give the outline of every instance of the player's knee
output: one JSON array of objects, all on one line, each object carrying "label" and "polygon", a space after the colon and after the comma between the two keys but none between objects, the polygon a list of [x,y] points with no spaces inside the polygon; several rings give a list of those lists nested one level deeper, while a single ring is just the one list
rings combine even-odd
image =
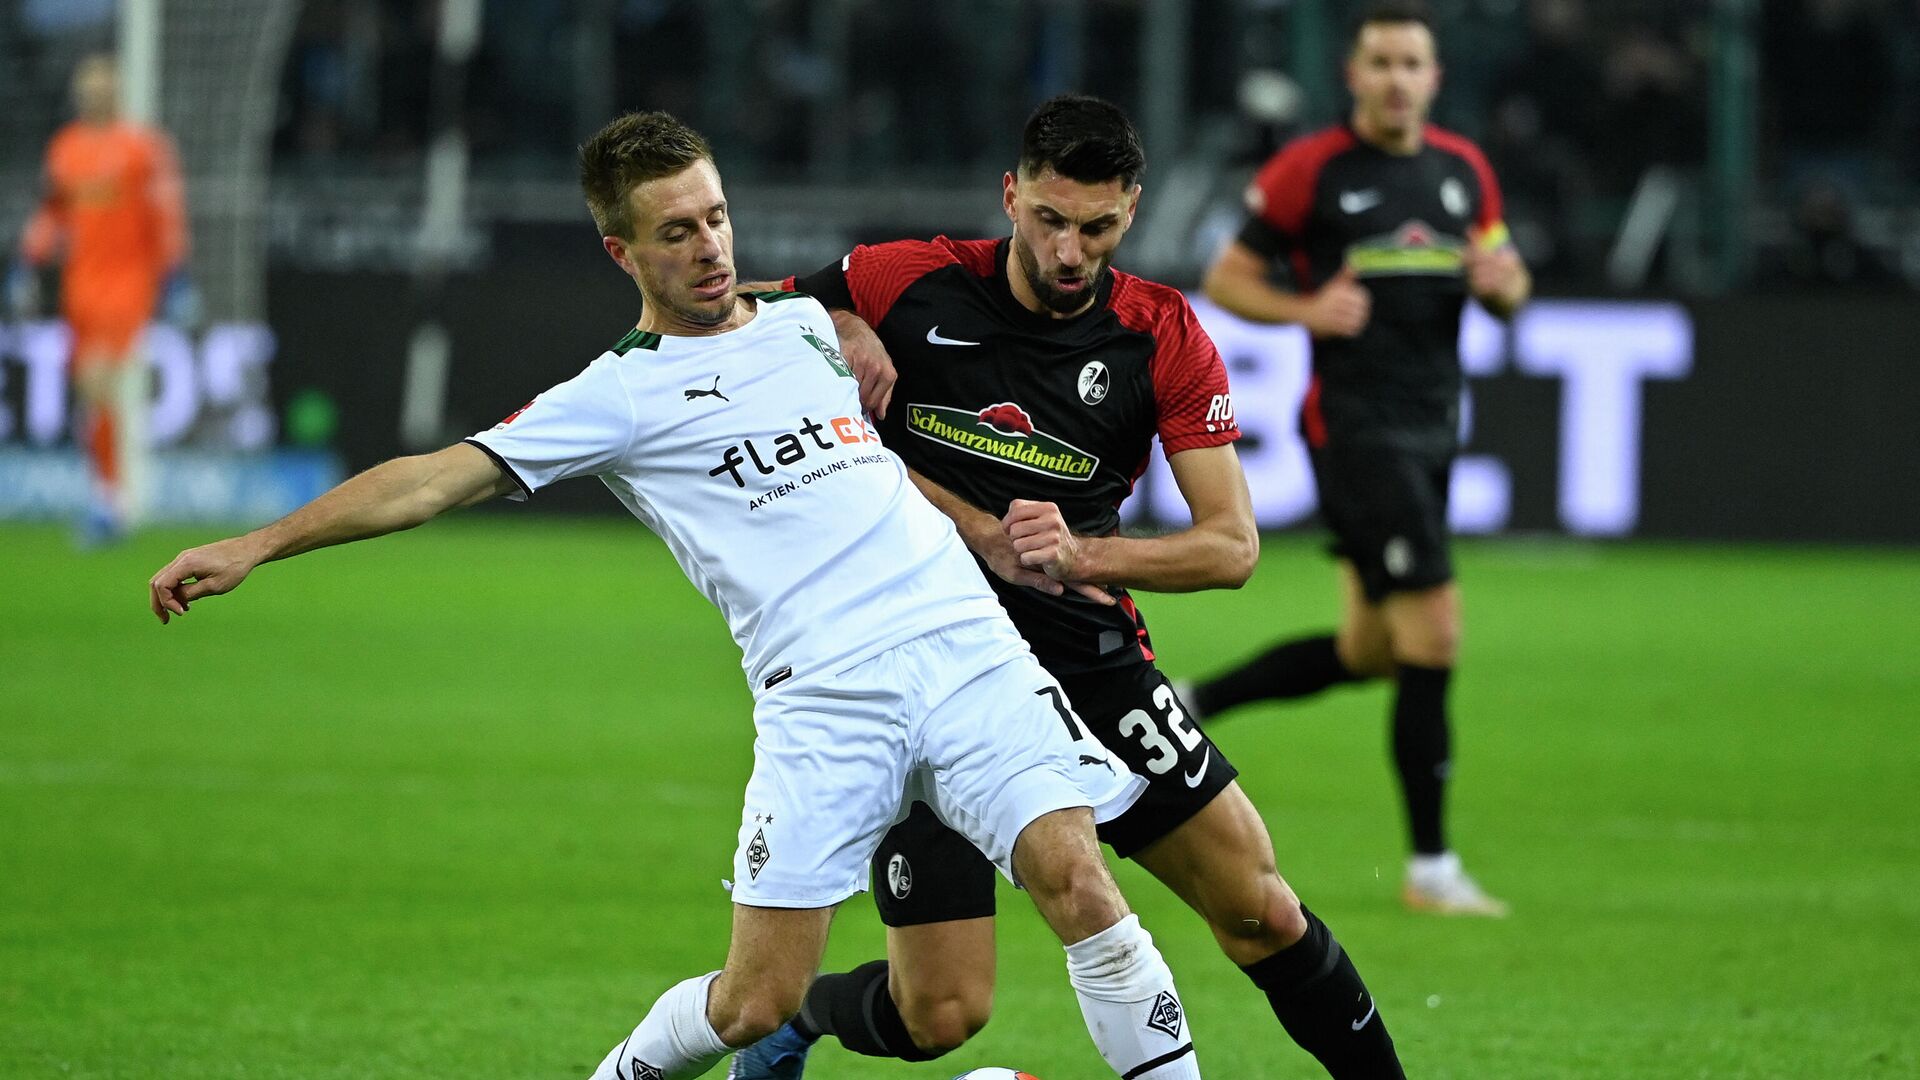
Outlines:
[{"label": "player's knee", "polygon": [[1384,636],[1374,635],[1342,634],[1336,638],[1336,652],[1343,666],[1354,675],[1365,678],[1379,678],[1391,673],[1394,665],[1394,656]]},{"label": "player's knee", "polygon": [[1235,902],[1221,905],[1208,912],[1208,919],[1223,947],[1236,962],[1245,963],[1264,958],[1301,940],[1307,932],[1306,919],[1298,898],[1277,873],[1268,872],[1235,897]]},{"label": "player's knee", "polygon": [[1399,664],[1408,664],[1432,668],[1446,668],[1454,666],[1458,655],[1461,634],[1457,621],[1440,619],[1422,626],[1418,634],[1408,635],[1405,641],[1395,639],[1391,660]]},{"label": "player's knee", "polygon": [[749,1045],[775,1032],[800,1010],[807,984],[803,981],[790,986],[771,982],[762,982],[748,986],[743,993],[722,1005],[716,1001],[710,1020],[721,1040],[729,1046],[739,1047]]},{"label": "player's knee", "polygon": [[1022,881],[1049,924],[1069,939],[1076,940],[1104,930],[1125,918],[1126,910],[1117,888],[1102,862],[1090,853],[1072,852],[1071,856],[1046,865],[1041,873]]},{"label": "player's knee", "polygon": [[933,1057],[941,1056],[960,1047],[986,1026],[991,1014],[991,987],[966,986],[935,994],[909,994],[906,999],[897,1002],[909,1033],[918,1048]]},{"label": "player's knee", "polygon": [[1014,861],[1017,878],[1050,926],[1067,942],[1076,941],[1110,927],[1126,916],[1126,907],[1100,853],[1089,809],[1079,806],[1042,815],[1023,830],[1015,845]]}]

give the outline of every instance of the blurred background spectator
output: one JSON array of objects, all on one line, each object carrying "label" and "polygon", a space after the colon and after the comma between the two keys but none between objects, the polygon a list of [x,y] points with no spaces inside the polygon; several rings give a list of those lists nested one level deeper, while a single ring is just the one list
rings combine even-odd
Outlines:
[{"label": "blurred background spectator", "polygon": [[[733,181],[769,212],[759,234],[773,251],[810,255],[876,230],[975,228],[994,211],[992,181],[1013,152],[1006,139],[1033,102],[1067,87],[1108,95],[1138,116],[1151,154],[1145,240],[1129,256],[1160,276],[1191,280],[1252,166],[1285,137],[1342,115],[1341,53],[1354,4],[1335,0],[992,0],[915,6],[874,0],[485,0],[480,45],[455,86],[470,162],[468,257],[543,245],[526,230],[580,225],[571,185],[571,147],[606,116],[622,108],[665,107],[711,135]],[[1484,142],[1506,186],[1515,232],[1547,291],[1720,293],[1753,282],[1912,284],[1920,275],[1920,4],[1886,0],[1435,0],[1447,77],[1436,119]],[[282,69],[272,126],[275,257],[405,263],[406,250],[370,240],[421,203],[442,0],[302,0]],[[37,104],[57,99],[73,54],[112,40],[109,0],[0,1],[0,99]],[[46,133],[28,129],[41,108],[15,109],[0,130],[10,171]]]}]

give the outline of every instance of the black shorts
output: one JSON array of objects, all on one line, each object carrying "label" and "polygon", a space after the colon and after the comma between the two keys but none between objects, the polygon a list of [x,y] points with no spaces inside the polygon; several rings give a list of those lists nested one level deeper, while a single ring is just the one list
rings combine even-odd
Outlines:
[{"label": "black shorts", "polygon": [[[1120,857],[1129,858],[1178,827],[1211,802],[1239,774],[1225,756],[1190,718],[1174,694],[1170,681],[1149,662],[1059,677],[1075,712],[1096,738],[1150,784],[1133,807],[1099,829],[1101,837]],[[993,916],[996,869],[970,843],[938,820],[926,804],[915,803],[908,817],[885,835],[873,858],[873,891],[883,924],[894,927]]]},{"label": "black shorts", "polygon": [[1376,603],[1392,592],[1416,591],[1453,581],[1447,518],[1452,453],[1412,450],[1384,443],[1336,440],[1310,453],[1322,517],[1336,538],[1332,552],[1354,564],[1367,599]]}]

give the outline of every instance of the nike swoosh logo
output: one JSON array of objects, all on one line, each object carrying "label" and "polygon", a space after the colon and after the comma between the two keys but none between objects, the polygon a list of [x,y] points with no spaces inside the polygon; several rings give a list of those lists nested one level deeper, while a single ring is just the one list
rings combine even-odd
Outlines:
[{"label": "nike swoosh logo", "polygon": [[980,342],[960,340],[943,337],[938,332],[937,324],[929,330],[926,339],[931,344],[955,346],[978,346]]},{"label": "nike swoosh logo", "polygon": [[1357,1032],[1363,1028],[1371,1019],[1374,1015],[1377,1007],[1375,1003],[1370,1000],[1368,1012],[1361,1019],[1351,1022],[1351,1030]]},{"label": "nike swoosh logo", "polygon": [[1183,775],[1186,785],[1190,788],[1196,788],[1203,779],[1210,763],[1211,749],[1210,744],[1206,749],[1201,762],[1192,773]]},{"label": "nike swoosh logo", "polygon": [[1344,191],[1339,198],[1339,206],[1345,213],[1352,214],[1361,213],[1381,203],[1383,199],[1382,193],[1376,189],[1363,191]]}]

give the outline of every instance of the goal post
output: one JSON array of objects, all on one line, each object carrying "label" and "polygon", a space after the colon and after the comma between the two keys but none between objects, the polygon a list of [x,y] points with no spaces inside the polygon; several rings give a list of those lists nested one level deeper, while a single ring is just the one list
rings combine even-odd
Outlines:
[{"label": "goal post", "polygon": [[[298,0],[117,0],[115,38],[122,113],[130,121],[158,126],[172,140],[185,184],[189,247],[188,264],[209,325],[263,322],[265,314],[266,219],[270,149],[281,74],[299,9]],[[130,522],[144,519],[150,493],[151,462],[147,417],[154,390],[148,342],[123,381],[121,441],[125,509]],[[216,433],[200,441],[220,445]]]}]

